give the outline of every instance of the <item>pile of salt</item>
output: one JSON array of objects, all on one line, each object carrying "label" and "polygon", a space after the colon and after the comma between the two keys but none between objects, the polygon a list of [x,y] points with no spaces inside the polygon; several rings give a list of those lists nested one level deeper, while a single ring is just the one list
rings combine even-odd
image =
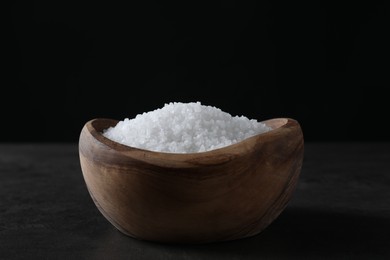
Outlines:
[{"label": "pile of salt", "polygon": [[194,153],[208,151],[227,146],[238,142],[255,135],[269,131],[271,128],[261,122],[242,116],[233,116],[216,107],[203,105],[199,102],[181,103],[183,102],[172,102],[166,104],[161,108],[138,115],[132,119],[127,118],[118,122],[116,126],[108,128],[103,131],[103,135],[108,138],[119,143],[129,146],[153,151],[177,153]]}]

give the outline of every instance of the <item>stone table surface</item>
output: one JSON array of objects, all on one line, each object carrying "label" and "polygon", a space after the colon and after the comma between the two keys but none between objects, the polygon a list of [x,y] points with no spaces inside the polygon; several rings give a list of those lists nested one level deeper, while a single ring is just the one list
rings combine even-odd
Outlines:
[{"label": "stone table surface", "polygon": [[34,143],[0,143],[0,259],[390,259],[390,143],[367,143],[306,143],[302,172],[295,192],[287,207],[277,219],[261,233],[253,237],[234,241],[200,245],[186,245],[164,244],[137,240],[126,236],[115,229],[98,211],[87,191],[80,167],[77,144],[49,143],[44,144]]}]

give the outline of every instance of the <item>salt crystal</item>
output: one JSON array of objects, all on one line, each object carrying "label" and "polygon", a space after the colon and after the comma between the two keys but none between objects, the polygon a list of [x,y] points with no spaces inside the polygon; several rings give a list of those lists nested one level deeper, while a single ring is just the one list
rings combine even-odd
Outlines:
[{"label": "salt crystal", "polygon": [[119,143],[129,146],[159,152],[182,153],[195,153],[208,151],[224,147],[238,142],[255,135],[269,131],[272,129],[263,123],[253,119],[249,119],[244,116],[233,116],[213,106],[203,105],[199,101],[190,103],[174,102],[166,103],[163,107],[152,111],[139,114],[133,119],[126,118],[115,125],[104,130],[103,135],[108,138]]}]

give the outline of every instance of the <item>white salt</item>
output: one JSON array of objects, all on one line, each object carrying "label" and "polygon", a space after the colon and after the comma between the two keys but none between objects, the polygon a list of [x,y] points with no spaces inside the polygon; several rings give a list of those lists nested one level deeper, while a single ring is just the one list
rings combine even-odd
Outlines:
[{"label": "white salt", "polygon": [[269,131],[271,128],[262,123],[244,116],[233,116],[216,107],[203,105],[199,102],[181,103],[183,102],[172,102],[164,105],[164,107],[138,115],[132,119],[125,118],[123,121],[119,121],[116,126],[108,128],[103,131],[103,135],[108,138],[119,143],[129,146],[153,151],[177,153],[194,153],[208,151],[227,146],[236,143],[254,135]]}]

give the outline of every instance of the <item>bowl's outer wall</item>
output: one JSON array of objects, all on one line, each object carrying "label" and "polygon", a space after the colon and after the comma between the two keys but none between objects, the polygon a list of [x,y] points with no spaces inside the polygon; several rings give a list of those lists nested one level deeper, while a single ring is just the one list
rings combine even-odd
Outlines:
[{"label": "bowl's outer wall", "polygon": [[[101,133],[93,127],[91,121],[84,126],[81,132],[79,142],[79,152],[82,171],[89,192],[99,210],[117,229],[130,236],[140,239],[163,242],[186,243],[205,243],[243,238],[257,234],[269,225],[285,208],[293,193],[301,170],[304,151],[304,143],[302,131],[297,121],[290,118],[286,124],[266,134],[260,135],[229,149],[221,149],[217,152],[209,154],[208,163],[202,163],[203,155],[198,160],[193,156],[187,160],[182,156],[177,166],[171,162],[166,165],[149,160],[144,160],[139,155],[133,156],[132,150],[115,149],[95,137]],[[211,163],[213,157],[220,158],[222,152],[224,160]],[[144,158],[151,156],[145,150]]]}]

